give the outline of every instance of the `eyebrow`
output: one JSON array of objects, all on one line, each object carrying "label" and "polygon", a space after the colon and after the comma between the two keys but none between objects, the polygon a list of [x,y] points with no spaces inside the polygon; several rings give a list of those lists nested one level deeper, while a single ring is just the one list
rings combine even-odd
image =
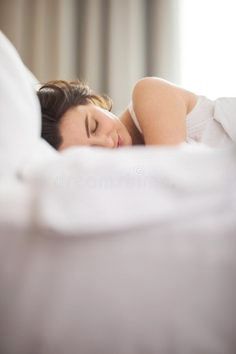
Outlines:
[{"label": "eyebrow", "polygon": [[87,137],[90,138],[89,127],[88,121],[88,117],[86,114],[85,121],[85,125],[86,129]]}]

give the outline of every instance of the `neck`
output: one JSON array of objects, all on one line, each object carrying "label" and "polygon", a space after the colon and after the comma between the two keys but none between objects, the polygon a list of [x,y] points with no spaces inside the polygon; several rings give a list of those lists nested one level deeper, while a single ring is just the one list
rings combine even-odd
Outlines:
[{"label": "neck", "polygon": [[145,145],[143,136],[139,131],[134,123],[132,118],[130,114],[128,109],[126,109],[119,117],[120,121],[124,124],[128,131],[132,139],[132,144],[135,145]]}]

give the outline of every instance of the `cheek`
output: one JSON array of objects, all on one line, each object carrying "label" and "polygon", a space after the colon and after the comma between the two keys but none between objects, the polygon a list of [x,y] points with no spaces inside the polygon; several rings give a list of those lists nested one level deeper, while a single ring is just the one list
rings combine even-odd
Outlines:
[{"label": "cheek", "polygon": [[119,123],[114,115],[110,114],[110,112],[106,113],[105,113],[102,119],[102,124],[108,129],[117,128],[117,127]]},{"label": "cheek", "polygon": [[96,111],[95,120],[97,117],[98,122],[100,125],[101,130],[116,130],[120,128],[120,120],[112,113],[106,110],[102,109],[97,109]]},{"label": "cheek", "polygon": [[116,117],[114,121],[116,126],[119,130],[123,130],[125,126],[124,125],[120,120],[120,119]]},{"label": "cheek", "polygon": [[112,114],[111,117],[111,119],[114,125],[117,129],[122,129],[123,125],[119,118],[116,116]]},{"label": "cheek", "polygon": [[107,123],[107,125],[108,129],[113,130],[117,130],[118,126],[116,121],[114,119],[110,119]]}]

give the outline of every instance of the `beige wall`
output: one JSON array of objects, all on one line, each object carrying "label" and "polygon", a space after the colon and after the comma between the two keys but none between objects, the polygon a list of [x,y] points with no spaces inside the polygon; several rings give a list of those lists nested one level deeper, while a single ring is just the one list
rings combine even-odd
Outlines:
[{"label": "beige wall", "polygon": [[114,100],[114,108],[118,113],[129,101],[132,87],[139,78],[149,75],[159,76],[177,83],[179,78],[178,23],[178,0],[0,0],[0,26],[3,31],[13,42],[21,55],[24,62],[41,81],[59,78],[64,79],[71,79],[78,78],[87,80],[93,89],[109,94]]}]

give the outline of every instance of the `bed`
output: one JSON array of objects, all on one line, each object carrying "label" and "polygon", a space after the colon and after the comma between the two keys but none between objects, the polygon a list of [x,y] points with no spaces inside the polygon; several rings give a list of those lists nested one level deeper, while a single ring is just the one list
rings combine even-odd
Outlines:
[{"label": "bed", "polygon": [[181,144],[176,147],[136,147],[113,150],[84,147],[71,148],[60,154],[40,138],[40,110],[34,88],[28,72],[14,48],[4,36],[0,33],[0,105],[1,109],[0,128],[0,285],[0,353],[7,354],[65,354],[229,354],[236,354],[236,183],[236,147],[212,149],[200,144]]}]

